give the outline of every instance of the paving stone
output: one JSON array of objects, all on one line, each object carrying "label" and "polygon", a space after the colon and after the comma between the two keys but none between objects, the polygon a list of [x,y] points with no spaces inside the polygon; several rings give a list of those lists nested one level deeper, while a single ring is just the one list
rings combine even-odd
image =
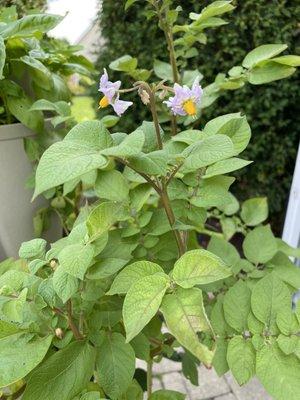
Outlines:
[{"label": "paving stone", "polygon": [[180,362],[175,362],[171,360],[164,358],[158,363],[153,362],[153,374],[160,374],[172,372],[177,371],[181,371],[182,366]]},{"label": "paving stone", "polygon": [[231,388],[233,393],[234,393],[238,400],[273,400],[273,399],[265,390],[257,378],[252,379],[249,383],[243,386],[242,387],[238,385],[231,374],[227,374],[226,373],[225,378],[227,382]]},{"label": "paving stone", "polygon": [[234,394],[230,393],[220,396],[214,398],[213,400],[237,400],[237,399]]},{"label": "paving stone", "polygon": [[211,399],[222,395],[227,394],[231,391],[229,386],[224,378],[218,377],[216,373],[213,369],[209,370],[202,366],[201,366],[198,371],[199,382],[199,386],[193,386],[190,382],[186,380],[185,383],[187,387],[188,392],[192,400]]},{"label": "paving stone", "polygon": [[163,389],[163,386],[161,380],[158,378],[154,377],[152,381],[153,385],[152,383],[152,390],[154,391],[158,390]]},{"label": "paving stone", "polygon": [[167,373],[162,375],[162,380],[164,389],[174,390],[183,393],[187,393],[187,388],[184,380],[181,374],[177,372],[173,372],[171,373]]}]

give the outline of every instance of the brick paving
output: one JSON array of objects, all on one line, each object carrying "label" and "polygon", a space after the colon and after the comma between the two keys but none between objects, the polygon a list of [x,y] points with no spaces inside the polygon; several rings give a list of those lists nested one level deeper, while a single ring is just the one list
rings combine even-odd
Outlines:
[{"label": "brick paving", "polygon": [[[223,377],[218,377],[214,370],[208,370],[201,365],[198,372],[199,380],[199,386],[192,385],[180,372],[181,368],[181,364],[169,360],[163,359],[162,362],[153,366],[153,390],[165,389],[176,390],[186,394],[186,400],[272,400],[272,397],[269,396],[256,378],[252,379],[247,385],[240,387],[235,381],[231,374],[227,374]],[[139,361],[139,367],[145,369],[146,367],[144,363]]]}]

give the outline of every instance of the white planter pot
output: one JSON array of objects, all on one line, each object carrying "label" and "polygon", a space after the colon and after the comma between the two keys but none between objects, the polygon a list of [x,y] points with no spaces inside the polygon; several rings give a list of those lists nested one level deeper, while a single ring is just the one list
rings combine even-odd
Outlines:
[{"label": "white planter pot", "polygon": [[[34,237],[33,226],[33,218],[36,211],[42,206],[46,204],[42,198],[31,202],[32,195],[32,191],[24,187],[25,183],[32,171],[32,167],[24,150],[23,142],[23,138],[28,137],[33,137],[34,133],[20,123],[0,126],[0,261],[7,257],[17,257],[20,244],[24,241],[30,240]],[[61,237],[61,229],[57,220],[52,222],[50,230],[43,235],[50,241],[54,241]]]}]

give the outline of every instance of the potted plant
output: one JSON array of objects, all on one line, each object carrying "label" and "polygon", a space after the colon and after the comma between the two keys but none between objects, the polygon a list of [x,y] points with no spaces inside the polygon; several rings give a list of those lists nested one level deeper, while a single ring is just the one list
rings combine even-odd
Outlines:
[{"label": "potted plant", "polygon": [[[245,384],[256,374],[275,400],[299,400],[299,363],[300,303],[292,310],[292,295],[300,287],[300,271],[291,262],[288,256],[299,256],[299,252],[275,237],[267,222],[268,206],[265,198],[250,199],[241,204],[229,191],[234,179],[228,174],[250,163],[239,157],[250,141],[251,129],[246,118],[238,113],[217,116],[199,129],[193,127],[203,108],[214,101],[223,89],[234,89],[248,82],[255,84],[273,81],[292,74],[300,57],[290,55],[278,56],[284,45],[270,44],[253,49],[227,76],[220,76],[213,85],[206,88],[200,87],[198,71],[186,73],[180,59],[188,59],[186,52],[199,37],[203,40],[203,29],[222,24],[221,15],[234,9],[230,1],[215,1],[181,26],[175,25],[179,9],[173,9],[170,0],[149,0],[148,16],[158,18],[169,45],[170,64],[155,66],[155,74],[167,76],[161,81],[146,71],[137,70],[137,60],[127,56],[111,64],[111,68],[122,70],[138,78],[131,87],[123,88],[120,81],[112,82],[106,70],[100,75],[100,108],[110,107],[121,117],[133,104],[125,98],[128,92],[135,93],[135,101],[142,101],[153,117],[127,135],[121,132],[110,134],[102,120],[85,121],[73,127],[63,139],[51,145],[43,154],[37,166],[35,196],[63,185],[64,193],[83,181],[93,182],[93,193],[98,199],[81,207],[70,234],[47,247],[45,239],[35,239],[21,244],[19,261],[8,260],[0,264],[0,326],[2,337],[0,344],[0,386],[6,386],[15,399],[22,394],[22,400],[102,400],[142,400],[146,391],[147,400],[183,400],[186,395],[168,388],[156,391],[152,387],[153,364],[161,361],[163,357],[182,363],[183,374],[196,386],[198,382],[197,366],[201,363],[221,375],[230,370],[240,385]],[[228,241],[237,231],[242,237],[242,246],[238,250]],[[199,245],[199,233],[210,237],[208,246]],[[144,361],[146,371],[136,371],[136,358]],[[209,223],[211,218],[220,221],[220,230]],[[185,75],[194,77],[191,83],[182,84]],[[135,1],[127,1],[126,6],[132,5]]]},{"label": "potted plant", "polygon": [[[46,206],[46,202],[41,200],[31,203],[32,189],[24,186],[32,172],[31,162],[38,160],[43,150],[52,142],[65,133],[64,128],[67,123],[71,124],[72,119],[69,104],[71,93],[66,82],[66,78],[75,73],[89,75],[92,68],[88,60],[80,55],[75,55],[78,48],[57,40],[46,38],[44,34],[54,27],[61,21],[62,17],[56,15],[42,14],[34,14],[18,19],[15,7],[1,9],[0,20],[1,24],[0,37],[0,158],[1,199],[0,214],[1,223],[0,234],[0,260],[7,256],[15,256],[20,243],[25,239],[33,237],[35,228],[36,234],[40,235],[46,224],[47,209],[40,210],[41,206]],[[45,124],[44,111],[55,115],[51,124]],[[60,129],[54,132],[54,128],[60,124]],[[24,151],[23,141],[29,158]],[[55,231],[60,229],[56,223]],[[39,209],[37,214],[33,223],[34,216]]]}]

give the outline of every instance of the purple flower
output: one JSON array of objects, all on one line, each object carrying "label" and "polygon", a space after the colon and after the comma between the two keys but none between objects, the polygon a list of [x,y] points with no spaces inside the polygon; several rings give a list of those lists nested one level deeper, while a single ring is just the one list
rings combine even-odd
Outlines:
[{"label": "purple flower", "polygon": [[104,67],[104,72],[100,78],[99,90],[104,96],[100,99],[99,104],[99,108],[104,108],[111,104],[117,115],[120,116],[126,111],[129,106],[133,104],[132,102],[125,101],[119,100],[119,90],[121,85],[121,81],[111,82],[109,79],[106,69]]},{"label": "purple flower", "polygon": [[119,99],[119,93],[112,104],[111,102],[111,104],[115,112],[118,116],[121,116],[133,103],[130,101],[124,101]]},{"label": "purple flower", "polygon": [[203,91],[199,83],[199,77],[197,77],[194,82],[191,89],[186,86],[187,85],[181,86],[175,82],[174,87],[174,91],[175,95],[171,97],[166,101],[163,102],[172,110],[174,115],[179,115],[184,116],[188,115],[192,116],[196,115],[197,109],[197,105],[199,105],[202,97]]}]

